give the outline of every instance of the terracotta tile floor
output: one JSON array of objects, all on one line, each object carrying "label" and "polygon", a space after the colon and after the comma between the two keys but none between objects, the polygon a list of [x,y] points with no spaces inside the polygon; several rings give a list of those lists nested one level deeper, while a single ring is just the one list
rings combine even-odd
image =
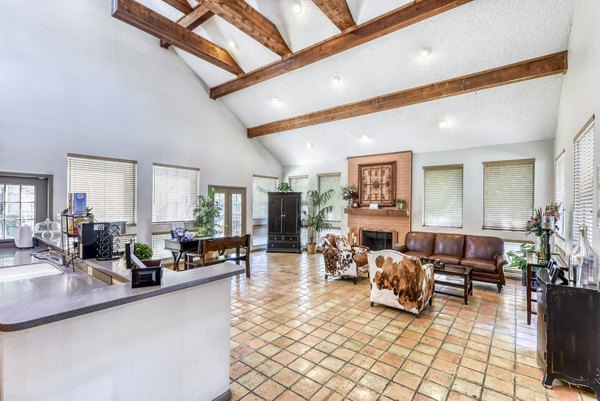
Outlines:
[{"label": "terracotta tile floor", "polygon": [[510,279],[502,294],[498,294],[494,285],[477,284],[467,306],[459,298],[437,295],[432,304],[419,317],[387,307],[369,305],[369,282],[362,278],[355,287],[351,280],[331,279],[325,282],[322,255],[268,254],[262,252],[253,254],[251,280],[241,276],[232,280],[231,387],[234,400],[449,400],[475,399],[492,401],[515,400],[531,401],[544,400],[595,400],[593,394],[584,389],[571,388],[556,381],[553,390],[545,390],[541,384],[542,373],[537,364],[535,318],[530,326],[526,326],[525,291],[519,282]]}]

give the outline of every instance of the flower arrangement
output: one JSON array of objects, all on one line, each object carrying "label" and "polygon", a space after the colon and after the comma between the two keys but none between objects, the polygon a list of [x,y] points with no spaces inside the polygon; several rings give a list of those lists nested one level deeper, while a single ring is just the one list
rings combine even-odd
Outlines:
[{"label": "flower arrangement", "polygon": [[348,185],[341,188],[342,198],[347,201],[353,200],[359,198],[359,194],[355,186],[353,185]]},{"label": "flower arrangement", "polygon": [[530,218],[527,222],[525,231],[527,235],[534,233],[536,236],[540,236],[544,233],[544,228],[549,229],[552,231],[558,230],[558,225],[556,224],[560,218],[560,211],[561,203],[551,203],[546,206],[544,210],[541,208],[535,210],[534,216]]}]

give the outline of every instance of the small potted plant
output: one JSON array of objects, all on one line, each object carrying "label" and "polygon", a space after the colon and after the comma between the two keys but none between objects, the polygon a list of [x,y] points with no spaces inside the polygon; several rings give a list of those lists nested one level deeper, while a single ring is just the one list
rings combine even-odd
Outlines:
[{"label": "small potted plant", "polygon": [[322,194],[315,190],[311,190],[307,191],[307,197],[309,209],[307,216],[303,221],[303,226],[308,228],[309,243],[307,245],[307,253],[312,254],[316,253],[316,243],[315,238],[321,230],[331,229],[331,224],[325,220],[327,215],[334,208],[331,206],[325,206],[334,194],[334,190],[330,189]]},{"label": "small potted plant", "polygon": [[404,209],[406,204],[406,201],[403,199],[396,199],[395,203],[397,208],[400,209]]},{"label": "small potted plant", "polygon": [[148,267],[155,267],[162,266],[162,259],[152,259],[153,253],[152,248],[148,245],[140,242],[136,242],[134,246],[134,255]]},{"label": "small potted plant", "polygon": [[359,206],[357,201],[359,197],[359,193],[354,185],[348,185],[341,188],[342,198],[348,202],[348,207],[355,207]]},{"label": "small potted plant", "polygon": [[277,187],[278,192],[292,192],[293,190],[291,186],[287,183],[285,182],[281,182]]}]

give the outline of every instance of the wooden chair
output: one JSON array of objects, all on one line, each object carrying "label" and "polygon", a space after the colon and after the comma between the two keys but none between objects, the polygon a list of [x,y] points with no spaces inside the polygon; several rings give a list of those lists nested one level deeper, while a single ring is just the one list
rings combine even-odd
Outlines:
[{"label": "wooden chair", "polygon": [[[215,238],[207,238],[199,240],[198,249],[197,253],[187,253],[186,258],[186,269],[199,267],[223,263],[229,261],[235,261],[238,266],[241,260],[245,262],[246,273],[246,277],[250,278],[250,248],[251,238],[250,233],[242,236],[238,236]],[[235,253],[226,253],[230,249],[235,249]]]}]

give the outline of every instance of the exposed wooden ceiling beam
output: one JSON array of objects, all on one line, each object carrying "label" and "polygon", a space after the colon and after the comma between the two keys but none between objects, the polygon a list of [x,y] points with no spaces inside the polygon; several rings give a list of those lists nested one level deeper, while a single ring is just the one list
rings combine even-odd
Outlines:
[{"label": "exposed wooden ceiling beam", "polygon": [[282,57],[289,55],[291,52],[280,33],[274,24],[243,0],[201,0],[201,4],[207,7],[213,12],[230,23],[243,32],[247,34],[263,45]]},{"label": "exposed wooden ceiling beam", "polygon": [[[193,30],[204,23],[214,15],[209,9],[202,5],[198,5],[193,11],[185,15],[178,20],[177,23],[187,29]],[[160,42],[160,46],[166,48],[170,47],[170,44],[162,40]]]},{"label": "exposed wooden ceiling beam", "polygon": [[163,1],[181,12],[185,14],[190,14],[188,13],[192,12],[192,8],[189,3],[185,0],[163,0]]},{"label": "exposed wooden ceiling beam", "polygon": [[553,54],[505,66],[452,79],[376,97],[366,100],[336,107],[262,125],[248,129],[247,134],[249,138],[253,138],[270,134],[344,119],[388,110],[481,90],[567,72],[567,51]]},{"label": "exposed wooden ceiling beam", "polygon": [[346,0],[313,0],[314,2],[329,19],[342,31],[343,31],[356,25],[348,6]]},{"label": "exposed wooden ceiling beam", "polygon": [[211,98],[216,99],[284,74],[337,54],[403,28],[427,19],[467,3],[473,0],[416,0],[407,5],[350,29],[338,35],[297,52],[281,60],[242,75],[232,80],[211,88]]},{"label": "exposed wooden ceiling beam", "polygon": [[237,75],[244,72],[227,51],[154,11],[133,0],[113,0],[112,5],[112,16],[160,39],[230,72]]}]

